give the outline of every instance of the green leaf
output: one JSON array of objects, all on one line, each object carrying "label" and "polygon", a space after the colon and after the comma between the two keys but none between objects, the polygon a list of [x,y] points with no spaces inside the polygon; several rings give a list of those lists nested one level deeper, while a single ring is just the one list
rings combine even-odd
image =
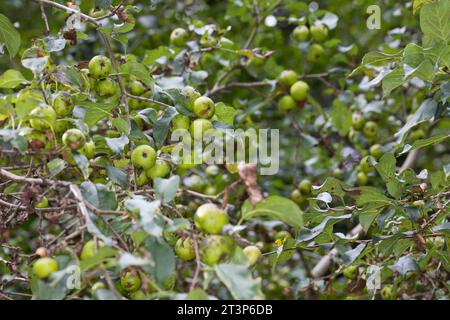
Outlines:
[{"label": "green leaf", "polygon": [[128,62],[122,66],[122,72],[126,74],[128,74],[134,76],[148,87],[153,90],[154,82],[154,81],[150,74],[150,72],[145,65],[142,64],[137,62]]},{"label": "green leaf", "polygon": [[59,158],[56,158],[49,162],[47,165],[48,168],[50,173],[50,177],[54,177],[64,170],[66,166],[66,164],[64,160]]},{"label": "green leaf", "polygon": [[320,235],[325,231],[333,232],[332,231],[332,226],[337,223],[343,220],[349,219],[353,216],[350,214],[345,214],[347,215],[335,216],[326,216],[320,224],[315,227],[311,229],[309,229],[305,228],[301,230],[297,238],[297,241],[300,242],[310,241],[316,238]]},{"label": "green leaf", "polygon": [[438,42],[443,41],[444,43],[448,43],[450,39],[450,0],[441,0],[436,2],[432,3],[425,4],[422,8],[420,14],[420,26],[424,35],[425,44],[429,45],[433,42]]},{"label": "green leaf", "polygon": [[160,241],[154,237],[148,237],[144,243],[145,248],[149,251],[154,262],[154,266],[149,268],[150,271],[154,279],[161,285],[175,272],[176,260],[172,247],[165,242]]},{"label": "green leaf", "polygon": [[411,147],[410,145],[407,149],[405,145],[405,150],[402,151],[402,154],[417,149],[423,148],[427,146],[439,143],[449,138],[450,136],[450,135],[436,135],[438,136],[431,137],[424,139],[420,139],[415,141]]},{"label": "green leaf", "polygon": [[21,73],[20,71],[12,69],[10,69],[6,71],[0,76],[0,88],[15,88],[21,84],[23,83],[27,83],[28,82]]},{"label": "green leaf", "polygon": [[84,179],[88,179],[90,174],[89,171],[89,161],[83,154],[77,153],[73,153],[73,159],[74,159],[77,166],[79,168],[83,175]]},{"label": "green leaf", "polygon": [[127,173],[122,170],[118,168],[111,166],[107,166],[106,168],[109,179],[114,183],[118,184],[120,186],[125,189],[127,186]]},{"label": "green leaf", "polygon": [[106,247],[99,247],[96,253],[93,257],[83,260],[80,261],[80,269],[83,271],[90,269],[105,261],[109,259],[109,258],[116,257],[118,254],[117,250],[113,248],[104,246]]},{"label": "green leaf", "polygon": [[90,127],[94,126],[97,122],[103,119],[108,117],[112,117],[111,109],[112,111],[116,105],[113,103],[101,103],[93,102],[86,100],[82,101],[77,101],[75,105],[85,108],[86,112],[84,118],[84,122]]},{"label": "green leaf", "polygon": [[261,289],[261,278],[253,279],[252,274],[248,267],[244,265],[230,264],[219,264],[215,266],[215,270],[217,275],[224,285],[227,287],[234,299],[241,300],[254,300],[257,298],[262,298],[263,296]]},{"label": "green leaf", "polygon": [[403,141],[406,134],[410,129],[422,122],[427,121],[431,119],[435,116],[437,109],[437,102],[432,99],[425,99],[419,108],[414,114],[407,122],[395,135],[395,136],[399,141]]},{"label": "green leaf", "polygon": [[386,180],[386,182],[395,177],[396,164],[396,160],[395,156],[391,153],[385,153],[381,158],[378,164],[375,165],[375,167],[385,182]]},{"label": "green leaf", "polygon": [[368,204],[377,204],[381,206],[389,205],[393,204],[393,200],[389,198],[382,193],[376,188],[372,187],[359,187],[360,193],[361,194],[357,196],[357,200],[356,202],[358,206]]},{"label": "green leaf", "polygon": [[424,4],[430,3],[433,1],[431,0],[413,0],[413,14],[415,15],[420,9]]},{"label": "green leaf", "polygon": [[117,199],[115,192],[108,190],[107,186],[100,184],[95,184],[89,181],[85,181],[80,185],[80,189],[84,199],[90,203],[90,204],[98,209],[105,210],[116,210],[117,206],[118,206]]},{"label": "green leaf", "polygon": [[283,222],[291,226],[296,227],[303,227],[303,213],[296,203],[291,200],[283,197],[277,196],[270,196],[262,201],[256,205],[254,209],[250,210],[249,212],[243,213],[243,217],[241,218],[241,222],[250,218],[257,216],[263,216],[273,220],[278,220]]},{"label": "green leaf", "polygon": [[362,243],[353,249],[346,251],[343,255],[343,261],[344,265],[350,265],[360,257],[367,245],[366,243]]},{"label": "green leaf", "polygon": [[167,107],[164,111],[161,117],[155,122],[153,130],[153,136],[157,145],[162,145],[162,144],[166,138],[169,131],[170,125],[170,123],[173,117],[177,114],[178,114],[177,110],[173,107]]},{"label": "green leaf", "polygon": [[20,47],[21,41],[20,33],[17,31],[6,16],[0,13],[0,42],[5,44],[11,58],[13,58],[18,52]]},{"label": "green leaf", "polygon": [[415,261],[413,260],[411,256],[407,255],[402,257],[395,263],[395,264],[389,267],[392,270],[398,272],[403,276],[405,276],[408,272],[412,271],[417,272],[419,271],[419,267]]},{"label": "green leaf", "polygon": [[157,198],[161,200],[163,204],[166,204],[170,202],[174,199],[179,187],[180,182],[180,178],[178,175],[174,175],[168,179],[156,178],[154,181],[154,187]]},{"label": "green leaf", "polygon": [[341,103],[335,103],[332,110],[331,115],[332,120],[333,124],[338,131],[341,136],[346,136],[350,129],[352,125],[352,112],[344,103],[340,102]]},{"label": "green leaf", "polygon": [[397,68],[393,70],[383,78],[382,83],[383,93],[383,97],[387,97],[391,92],[391,91],[405,83],[408,79],[405,79],[404,72],[403,68]]},{"label": "green leaf", "polygon": [[142,227],[147,233],[159,238],[162,236],[163,227],[160,224],[156,223],[156,212],[159,208],[162,203],[158,200],[150,202],[139,196],[135,196],[125,202],[125,207],[131,212],[139,214],[141,219],[140,220]]},{"label": "green leaf", "polygon": [[224,123],[228,125],[233,126],[234,124],[234,119],[236,112],[234,108],[232,107],[226,106],[224,103],[220,102],[215,105],[215,115],[214,120]]},{"label": "green leaf", "polygon": [[111,150],[112,152],[117,154],[122,153],[125,147],[129,142],[129,140],[127,136],[122,136],[118,138],[110,138],[106,137],[105,139],[106,143]]},{"label": "green leaf", "polygon": [[187,297],[188,300],[207,300],[209,299],[209,295],[203,290],[199,288],[196,288],[189,292],[188,296]]},{"label": "green leaf", "polygon": [[346,193],[345,190],[349,189],[351,186],[337,179],[332,177],[328,177],[324,183],[322,185],[318,186],[313,186],[313,187],[314,194],[320,193],[327,192],[333,195],[336,195],[342,198],[344,197]]},{"label": "green leaf", "polygon": [[131,128],[130,127],[125,119],[121,118],[114,118],[111,122],[114,127],[123,135],[128,136],[130,133]]}]

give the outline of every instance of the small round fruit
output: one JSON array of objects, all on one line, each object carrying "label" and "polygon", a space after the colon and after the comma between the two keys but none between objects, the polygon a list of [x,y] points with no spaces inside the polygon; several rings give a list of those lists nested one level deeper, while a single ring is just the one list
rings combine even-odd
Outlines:
[{"label": "small round fruit", "polygon": [[365,123],[363,130],[364,135],[368,138],[374,138],[377,134],[378,130],[378,126],[375,122],[371,121],[367,121],[369,122]]},{"label": "small round fruit", "polygon": [[106,97],[114,95],[116,91],[116,86],[115,81],[109,78],[105,78],[107,79],[100,80],[97,82],[96,89],[97,94],[102,97]]},{"label": "small round fruit", "polygon": [[44,279],[49,277],[54,272],[58,271],[59,267],[58,263],[55,259],[47,257],[42,257],[44,258],[39,258],[33,265],[33,271],[36,276],[40,279]]},{"label": "small round fruit", "polygon": [[57,115],[63,117],[67,116],[71,114],[74,108],[74,103],[73,99],[71,95],[65,92],[59,92],[54,98],[52,103],[52,107],[53,107]]},{"label": "small round fruit", "polygon": [[214,115],[215,109],[214,101],[207,97],[203,96],[196,99],[193,105],[193,110],[196,115],[200,118],[210,118]]},{"label": "small round fruit", "polygon": [[301,26],[297,26],[293,31],[292,35],[295,40],[299,42],[303,42],[308,40],[310,33],[310,31],[307,26],[303,25],[299,25]]},{"label": "small round fruit", "polygon": [[307,195],[311,193],[312,188],[312,184],[310,180],[306,179],[304,179],[299,183],[298,188],[303,195]]},{"label": "small round fruit", "polygon": [[290,93],[293,99],[297,101],[304,101],[308,97],[309,91],[309,86],[306,82],[302,81],[297,81],[292,85],[290,89]]},{"label": "small round fruit", "polygon": [[194,243],[192,239],[190,238],[179,238],[175,245],[175,251],[178,257],[183,261],[187,261],[191,260],[195,258],[195,252]]},{"label": "small round fruit", "polygon": [[129,268],[130,269],[125,269],[121,274],[120,283],[123,289],[128,292],[134,292],[138,290],[141,286],[141,279],[137,270]]},{"label": "small round fruit", "polygon": [[418,129],[413,131],[412,130],[410,137],[411,141],[413,141],[413,142],[417,140],[422,139],[425,137],[425,133],[422,129]]},{"label": "small round fruit", "polygon": [[76,129],[69,129],[63,134],[62,138],[63,144],[72,150],[78,150],[84,146],[86,142],[86,138],[85,136],[80,130]]},{"label": "small round fruit", "polygon": [[217,235],[213,235],[206,237],[202,243],[202,259],[206,264],[211,266],[215,265],[220,262],[225,261],[231,257],[234,248],[234,244],[232,240],[228,237],[221,236]]},{"label": "small round fruit", "polygon": [[45,130],[49,129],[50,127],[55,125],[57,116],[56,117],[56,113],[54,109],[48,106],[40,106],[42,107],[37,107],[30,112],[30,116],[34,117],[30,120],[30,126],[34,129],[42,131]]},{"label": "small round fruit", "polygon": [[382,288],[380,292],[381,298],[384,300],[393,300],[395,297],[390,286],[386,286]]},{"label": "small round fruit", "polygon": [[156,153],[154,149],[150,146],[146,145],[140,145],[134,149],[131,155],[131,160],[133,165],[138,168],[149,169],[153,167],[155,165],[156,161]]},{"label": "small round fruit", "polygon": [[190,86],[187,86],[183,88],[181,92],[183,96],[184,96],[187,98],[187,102],[186,106],[191,112],[193,109],[193,105],[196,99],[197,99],[202,96],[201,95],[196,89]]},{"label": "small round fruit", "polygon": [[298,77],[298,75],[295,71],[291,70],[285,70],[281,72],[277,79],[279,83],[280,83],[286,86],[290,86],[296,82]]},{"label": "small round fruit", "polygon": [[146,89],[144,85],[141,81],[137,80],[134,80],[130,82],[129,87],[130,93],[133,95],[138,96],[142,95],[145,91]]},{"label": "small round fruit", "polygon": [[209,120],[205,119],[197,119],[192,122],[191,121],[190,129],[190,133],[192,137],[196,140],[201,140],[204,135],[207,131],[212,129],[214,128],[212,124]]},{"label": "small round fruit", "polygon": [[249,262],[251,267],[252,266],[255,265],[257,261],[261,256],[262,254],[259,248],[255,246],[251,245],[244,248],[243,251]]},{"label": "small round fruit", "polygon": [[278,107],[280,111],[287,112],[293,110],[297,105],[296,101],[293,99],[291,95],[284,95],[278,102]]},{"label": "small round fruit", "polygon": [[175,232],[167,231],[169,230],[164,230],[163,232],[163,236],[167,243],[172,246],[176,246],[175,245],[178,240],[177,236]]},{"label": "small round fruit", "polygon": [[196,227],[208,233],[213,234],[220,234],[224,225],[228,224],[229,220],[228,215],[226,211],[211,203],[207,203],[200,206],[196,211],[194,218],[195,223]]},{"label": "small round fruit", "polygon": [[294,189],[291,193],[291,199],[296,203],[299,205],[303,204],[306,200],[306,199],[302,193],[298,189]]},{"label": "small round fruit", "polygon": [[141,290],[137,290],[137,291],[130,293],[129,296],[131,300],[146,300],[147,298],[146,294]]},{"label": "small round fruit", "polygon": [[369,172],[373,171],[373,168],[369,160],[369,156],[366,156],[362,158],[360,162],[360,170],[365,173],[369,173]]},{"label": "small round fruit", "polygon": [[93,240],[89,240],[89,241],[85,243],[81,252],[80,257],[81,260],[86,260],[95,257],[98,251],[98,248],[102,247],[104,242],[98,241],[98,246],[96,249],[96,242]]},{"label": "small round fruit", "polygon": [[83,147],[79,150],[81,154],[83,154],[88,159],[92,159],[95,155],[95,151],[96,149],[95,144],[93,140],[90,140],[86,142]]},{"label": "small round fruit", "polygon": [[333,176],[334,177],[338,179],[340,179],[342,177],[343,171],[343,170],[339,168],[335,168],[337,169],[334,169],[332,174]]},{"label": "small round fruit", "polygon": [[48,250],[44,247],[38,247],[40,248],[36,249],[35,254],[39,256],[40,257],[46,257],[48,254]]},{"label": "small round fruit", "polygon": [[226,163],[225,166],[228,172],[232,174],[234,174],[238,173],[239,169],[238,171],[238,163]]},{"label": "small round fruit", "polygon": [[167,176],[170,172],[171,168],[170,164],[167,161],[158,159],[153,167],[145,171],[146,174],[148,178],[152,179],[159,178],[163,178]]},{"label": "small round fruit", "polygon": [[217,176],[219,173],[220,172],[220,168],[216,165],[209,165],[205,170],[205,172],[208,176],[213,177]]},{"label": "small round fruit", "polygon": [[370,155],[374,157],[376,159],[380,159],[383,154],[382,147],[380,144],[375,144],[371,146],[369,150]]},{"label": "small round fruit", "polygon": [[182,114],[177,114],[172,120],[171,122],[173,131],[180,129],[187,130],[189,130],[190,126],[190,118]]},{"label": "small round fruit", "polygon": [[91,76],[98,79],[108,77],[112,71],[112,65],[111,60],[107,57],[102,55],[98,55],[98,56],[93,57],[90,61],[88,65],[89,72]]},{"label": "small round fruit", "polygon": [[311,34],[311,37],[315,42],[320,43],[324,42],[327,39],[328,35],[328,30],[326,26],[322,24],[317,24],[319,25],[315,25],[311,26],[310,30]]},{"label": "small round fruit", "polygon": [[320,60],[324,54],[324,50],[322,46],[318,44],[312,44],[309,48],[308,54],[307,56],[307,60],[314,63]]},{"label": "small round fruit", "polygon": [[42,197],[41,201],[40,201],[36,203],[35,204],[35,208],[47,208],[49,206],[49,202],[47,197],[43,196],[45,197]]},{"label": "small round fruit", "polygon": [[358,172],[356,181],[359,186],[363,186],[367,185],[368,181],[368,179],[367,175],[363,172]]},{"label": "small round fruit", "polygon": [[354,112],[352,115],[352,125],[355,130],[360,130],[364,127],[365,121],[365,120],[362,114],[358,112]]},{"label": "small round fruit", "polygon": [[343,274],[345,278],[349,279],[353,279],[356,277],[357,269],[357,268],[358,267],[350,265],[352,266],[349,266],[344,269],[343,270]]},{"label": "small round fruit", "polygon": [[185,45],[189,38],[189,34],[188,33],[185,29],[181,28],[177,28],[173,30],[170,36],[170,43],[175,46],[179,47],[183,47]]}]

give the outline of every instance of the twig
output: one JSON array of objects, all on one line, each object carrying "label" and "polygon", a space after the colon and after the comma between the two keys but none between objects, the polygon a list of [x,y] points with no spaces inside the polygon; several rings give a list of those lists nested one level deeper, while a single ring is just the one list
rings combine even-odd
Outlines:
[{"label": "twig", "polygon": [[44,21],[46,30],[45,35],[49,35],[50,34],[50,30],[47,17],[45,11],[44,5],[41,1],[40,4],[40,8],[42,17]]},{"label": "twig", "polygon": [[260,16],[260,12],[257,0],[253,0],[254,13],[255,17],[255,25],[251,33],[244,46],[244,49],[248,49],[251,44],[253,41],[259,29],[260,21],[261,20]]},{"label": "twig", "polygon": [[271,84],[267,82],[263,81],[260,81],[256,82],[232,82],[225,85],[219,86],[210,90],[207,94],[208,95],[213,95],[221,91],[232,88],[253,88],[257,87],[270,86]]},{"label": "twig", "polygon": [[199,249],[198,242],[198,238],[196,234],[194,234],[193,237],[195,254],[196,258],[196,267],[190,289],[192,291],[196,287],[200,273],[201,269],[201,265]]}]

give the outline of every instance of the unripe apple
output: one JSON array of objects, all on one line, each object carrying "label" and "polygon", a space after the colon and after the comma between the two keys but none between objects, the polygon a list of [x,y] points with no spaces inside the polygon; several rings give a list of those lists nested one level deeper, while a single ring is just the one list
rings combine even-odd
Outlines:
[{"label": "unripe apple", "polygon": [[98,251],[98,248],[102,247],[104,245],[102,241],[98,241],[97,244],[97,249],[96,247],[96,243],[94,240],[90,240],[85,243],[81,252],[80,257],[81,260],[86,260],[95,257]]},{"label": "unripe apple", "polygon": [[185,45],[189,38],[189,34],[188,33],[185,29],[181,28],[177,28],[173,30],[170,36],[170,43],[175,46],[179,47],[183,47]]},{"label": "unripe apple", "polygon": [[195,253],[194,242],[192,238],[180,238],[176,243],[175,247],[175,251],[178,257],[183,261],[187,261],[191,260],[195,258]]},{"label": "unripe apple", "polygon": [[88,65],[89,73],[91,76],[98,79],[108,77],[113,70],[111,60],[107,57],[102,55],[98,55],[98,56],[93,57],[90,61]]},{"label": "unripe apple", "polygon": [[364,135],[368,138],[373,138],[377,135],[378,131],[378,126],[376,123],[372,121],[369,121],[365,123],[363,130]]},{"label": "unripe apple", "polygon": [[368,179],[367,175],[363,172],[358,172],[357,176],[357,180],[356,180],[358,185],[360,186],[364,186],[368,183]]},{"label": "unripe apple", "polygon": [[217,235],[211,235],[206,237],[202,243],[201,249],[202,255],[202,261],[208,265],[213,266],[220,262],[228,260],[231,256],[234,250],[234,244],[232,240],[228,237],[221,236]]},{"label": "unripe apple", "polygon": [[181,92],[183,96],[184,96],[187,98],[187,102],[186,106],[191,112],[193,109],[193,105],[196,99],[197,99],[202,96],[201,95],[196,89],[190,86],[187,86],[183,88]]},{"label": "unripe apple", "polygon": [[391,287],[390,286],[386,286],[382,288],[380,292],[381,298],[384,300],[391,300],[395,299],[395,294],[393,292]]},{"label": "unripe apple", "polygon": [[139,274],[137,270],[132,268],[128,268],[123,270],[121,274],[120,283],[123,289],[128,292],[134,292],[138,290],[141,286],[141,279]]},{"label": "unripe apple", "polygon": [[350,279],[354,279],[356,277],[357,271],[357,267],[352,265],[343,269],[343,274],[345,278]]},{"label": "unripe apple", "polygon": [[81,154],[83,154],[88,159],[92,159],[95,155],[95,151],[96,149],[95,144],[93,140],[90,140],[86,142],[83,147],[79,150]]},{"label": "unripe apple", "polygon": [[102,97],[106,97],[114,95],[116,91],[116,85],[115,81],[109,78],[105,78],[105,79],[100,80],[97,82],[96,89],[97,94]]},{"label": "unripe apple", "polygon": [[284,95],[278,102],[278,106],[279,110],[283,112],[287,112],[293,110],[297,105],[297,103],[291,95]]},{"label": "unripe apple", "polygon": [[53,273],[57,271],[58,271],[59,267],[58,263],[55,259],[48,257],[42,257],[44,258],[39,258],[33,265],[33,272],[39,279],[43,279],[47,278]]},{"label": "unripe apple", "polygon": [[78,150],[84,146],[86,142],[86,138],[85,136],[80,130],[76,129],[69,129],[64,133],[62,137],[62,141],[64,145],[72,150]]},{"label": "unripe apple", "polygon": [[292,85],[290,89],[290,93],[293,99],[297,101],[303,101],[307,99],[309,92],[309,86],[306,82],[302,81],[297,81]]},{"label": "unripe apple", "polygon": [[369,150],[370,155],[374,157],[376,159],[380,159],[383,154],[382,147],[380,144],[375,144],[371,146]]},{"label": "unripe apple", "polygon": [[285,70],[281,72],[277,79],[280,83],[286,86],[290,86],[296,82],[298,77],[298,75],[295,71],[291,70]]},{"label": "unripe apple", "polygon": [[354,112],[352,115],[352,125],[355,130],[360,130],[364,127],[365,121],[365,120],[362,114],[358,112]]},{"label": "unripe apple", "polygon": [[192,137],[196,140],[202,140],[203,137],[206,132],[214,128],[212,124],[209,120],[205,119],[197,119],[192,122],[191,121],[190,129],[190,133]]},{"label": "unripe apple", "polygon": [[203,96],[196,99],[193,105],[193,110],[196,115],[200,118],[210,118],[214,115],[215,109],[214,101],[207,97]]},{"label": "unripe apple", "polygon": [[228,215],[226,211],[211,203],[207,203],[200,206],[197,210],[195,214],[194,219],[196,227],[208,233],[213,234],[220,234],[224,225],[228,224],[229,220]]},{"label": "unripe apple", "polygon": [[167,176],[170,172],[171,168],[170,164],[166,161],[161,159],[158,159],[153,167],[145,171],[146,174],[148,178],[152,179],[159,178],[163,178]]},{"label": "unripe apple", "polygon": [[310,31],[307,26],[303,25],[299,25],[301,26],[297,26],[293,31],[292,35],[295,40],[299,42],[303,42],[308,40],[310,33]]},{"label": "unripe apple", "polygon": [[425,137],[425,133],[422,129],[418,129],[413,131],[412,130],[410,137],[411,141],[413,141],[413,142],[417,140],[422,139]]},{"label": "unripe apple", "polygon": [[220,172],[220,168],[216,165],[209,165],[205,170],[205,172],[208,176],[213,177],[217,176],[219,173]]},{"label": "unripe apple", "polygon": [[132,80],[129,84],[129,88],[130,92],[132,95],[139,96],[143,94],[144,93],[146,89],[144,85],[141,81],[137,80]]},{"label": "unripe apple", "polygon": [[262,255],[261,251],[258,247],[251,245],[244,248],[243,251],[249,262],[250,266],[251,266],[255,265],[257,261],[261,256]]},{"label": "unripe apple", "polygon": [[137,167],[138,168],[149,169],[155,165],[156,161],[156,153],[154,149],[150,146],[148,145],[141,145],[136,147],[133,151],[131,155],[131,159],[133,166]]},{"label": "unripe apple", "polygon": [[312,44],[309,48],[308,54],[307,56],[307,60],[314,63],[320,60],[322,57],[324,53],[324,50],[322,46],[318,44]]},{"label": "unripe apple", "polygon": [[299,205],[303,204],[306,200],[305,196],[299,191],[301,190],[295,189],[291,192],[291,199],[296,203]]},{"label": "unripe apple", "polygon": [[143,290],[138,290],[134,292],[131,292],[129,295],[129,296],[131,300],[147,300],[147,297]]},{"label": "unripe apple", "polygon": [[172,125],[172,131],[174,131],[178,129],[189,130],[190,126],[190,118],[182,114],[178,114],[172,119],[171,123]]},{"label": "unripe apple", "polygon": [[59,92],[54,98],[52,104],[52,106],[58,116],[64,117],[70,115],[71,115],[72,112],[74,108],[74,103],[73,99],[71,95],[65,92]]},{"label": "unripe apple", "polygon": [[373,168],[369,160],[369,156],[366,156],[362,158],[360,162],[360,170],[365,173],[368,173],[373,171]]},{"label": "unripe apple", "polygon": [[299,183],[298,188],[303,195],[307,195],[311,193],[312,188],[312,184],[310,180],[306,179],[304,179]]},{"label": "unripe apple", "polygon": [[167,243],[172,246],[176,246],[175,245],[178,240],[177,236],[175,232],[167,231],[169,230],[164,230],[163,232],[163,236]]},{"label": "unripe apple", "polygon": [[32,118],[34,119],[30,119],[30,126],[34,129],[41,131],[47,130],[48,129],[56,124],[56,113],[52,107],[48,106],[42,106],[34,108],[30,113],[30,116],[34,117]]},{"label": "unripe apple", "polygon": [[319,25],[312,25],[310,29],[312,40],[318,43],[322,43],[323,42],[327,39],[328,35],[328,30],[326,26],[322,24],[317,24]]},{"label": "unripe apple", "polygon": [[232,174],[234,174],[238,173],[238,163],[226,163],[225,166],[228,172]]},{"label": "unripe apple", "polygon": [[36,203],[35,204],[35,208],[47,208],[49,206],[49,202],[47,197],[43,196],[45,197],[42,197],[41,201],[40,201]]}]

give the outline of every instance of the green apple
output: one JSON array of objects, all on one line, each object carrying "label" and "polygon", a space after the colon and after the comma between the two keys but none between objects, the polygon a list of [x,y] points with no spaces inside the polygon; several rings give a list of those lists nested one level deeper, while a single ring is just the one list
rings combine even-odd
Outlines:
[{"label": "green apple", "polygon": [[110,78],[107,78],[100,80],[97,82],[96,89],[97,94],[102,97],[106,97],[114,95],[116,91],[116,85],[115,81]]},{"label": "green apple", "polygon": [[120,283],[123,289],[128,292],[134,292],[140,289],[141,285],[141,279],[139,273],[136,269],[130,268],[126,268],[128,269],[124,269],[121,273]]},{"label": "green apple", "polygon": [[411,141],[413,141],[413,142],[417,140],[422,139],[425,137],[425,133],[422,129],[418,129],[413,131],[412,130],[410,137]]},{"label": "green apple", "polygon": [[290,86],[296,82],[298,77],[298,75],[295,71],[291,70],[285,70],[281,72],[277,79],[279,83],[280,83],[286,86]]},{"label": "green apple", "polygon": [[136,147],[133,151],[131,155],[131,159],[133,166],[134,166],[138,168],[149,169],[155,165],[156,161],[156,152],[151,146],[147,145],[141,145]]},{"label": "green apple", "polygon": [[298,26],[293,30],[292,35],[295,40],[299,42],[303,42],[308,40],[310,33],[310,31],[307,26],[303,25],[299,25],[301,26]]},{"label": "green apple", "polygon": [[307,200],[305,196],[299,191],[301,190],[295,189],[291,192],[291,199],[296,203],[299,205],[303,204]]},{"label": "green apple", "polygon": [[84,146],[86,142],[86,138],[85,136],[80,130],[76,129],[69,129],[64,133],[62,137],[62,141],[64,145],[72,150],[78,150],[80,149]]},{"label": "green apple", "polygon": [[359,186],[363,186],[367,185],[368,181],[368,177],[367,177],[366,173],[362,172],[358,172],[356,181]]},{"label": "green apple", "polygon": [[41,131],[43,131],[48,129],[56,124],[56,118],[57,118],[55,110],[49,106],[42,106],[34,108],[30,113],[30,117],[31,115],[32,119],[30,119],[30,126],[34,129]]},{"label": "green apple", "polygon": [[357,267],[352,265],[343,269],[343,274],[345,278],[350,279],[354,279],[356,277],[357,271]]},{"label": "green apple", "polygon": [[216,165],[209,165],[205,170],[205,172],[208,176],[213,177],[217,176],[219,173],[220,172],[220,168]]},{"label": "green apple", "polygon": [[140,100],[132,98],[129,98],[128,101],[129,108],[132,110],[140,110],[142,108],[143,104],[144,103]]},{"label": "green apple", "polygon": [[320,43],[324,42],[327,39],[328,35],[328,31],[327,27],[323,24],[317,24],[319,25],[314,25],[310,27],[311,37],[315,42]]},{"label": "green apple", "polygon": [[183,88],[181,92],[183,96],[187,98],[187,102],[186,107],[191,111],[193,111],[193,105],[196,99],[197,99],[202,96],[201,95],[196,89],[190,86],[187,86]]},{"label": "green apple", "polygon": [[81,260],[86,260],[95,257],[98,252],[98,248],[100,248],[104,245],[102,241],[98,241],[97,244],[97,249],[96,246],[96,242],[93,240],[88,240],[84,245],[81,252],[80,257]]},{"label": "green apple", "polygon": [[380,291],[381,298],[384,300],[393,300],[395,299],[395,295],[391,287],[389,286],[384,286]]},{"label": "green apple", "polygon": [[306,82],[302,81],[297,81],[292,85],[290,89],[290,93],[293,99],[297,101],[304,101],[307,99],[309,92],[309,86]]},{"label": "green apple", "polygon": [[250,266],[251,266],[255,265],[258,260],[261,256],[262,255],[261,251],[258,247],[251,245],[244,248],[243,251],[249,262]]},{"label": "green apple", "polygon": [[177,114],[172,120],[171,122],[172,126],[172,131],[174,131],[178,129],[189,130],[190,126],[190,121],[189,117],[182,114]]},{"label": "green apple", "polygon": [[202,255],[202,261],[208,265],[213,266],[220,262],[228,260],[231,257],[234,250],[234,244],[231,238],[217,235],[211,235],[206,237],[202,243],[201,249]]},{"label": "green apple", "polygon": [[226,211],[211,203],[207,203],[200,206],[196,211],[194,218],[195,223],[196,227],[208,233],[213,234],[220,234],[224,225],[228,224],[229,220],[228,215]]},{"label": "green apple", "polygon": [[163,178],[167,176],[170,172],[171,171],[171,167],[169,163],[168,162],[164,160],[158,159],[153,167],[145,171],[146,174],[148,178],[152,179],[159,178]]},{"label": "green apple", "polygon": [[134,80],[129,83],[129,89],[131,94],[137,96],[139,96],[143,94],[146,90],[146,88],[142,82],[138,80]]},{"label": "green apple", "polygon": [[312,188],[312,184],[310,180],[306,179],[304,179],[298,184],[298,188],[303,195],[307,195],[311,193]]},{"label": "green apple", "polygon": [[202,140],[203,137],[205,133],[209,130],[214,129],[213,125],[209,120],[205,119],[197,119],[193,121],[192,120],[190,127],[190,133],[192,137],[196,140]]},{"label": "green apple", "polygon": [[365,123],[363,130],[364,135],[368,138],[373,138],[377,135],[378,131],[378,125],[373,121],[369,121]]},{"label": "green apple", "polygon": [[147,297],[143,290],[138,290],[134,292],[131,292],[129,295],[129,296],[131,300],[147,300]]},{"label": "green apple", "polygon": [[278,106],[279,110],[283,112],[287,112],[293,110],[297,105],[297,103],[291,95],[284,95],[278,102]]},{"label": "green apple", "polygon": [[195,258],[195,252],[194,243],[193,239],[189,238],[180,238],[176,243],[175,247],[175,251],[178,257],[183,261],[187,261],[191,260]]},{"label": "green apple", "polygon": [[314,63],[320,60],[324,54],[324,50],[322,46],[318,44],[312,44],[309,48],[309,50],[307,56],[307,61]]},{"label": "green apple", "polygon": [[167,231],[169,230],[164,230],[163,232],[163,236],[167,243],[172,246],[176,246],[175,245],[178,240],[177,236],[175,232]]},{"label": "green apple", "polygon": [[193,105],[193,110],[196,115],[200,118],[210,118],[214,115],[215,111],[215,106],[214,101],[209,98],[204,96],[196,99]]},{"label": "green apple", "polygon": [[109,76],[112,71],[113,70],[111,61],[108,57],[101,55],[97,55],[91,59],[88,65],[89,73],[92,77],[99,79],[102,78]]},{"label": "green apple", "polygon": [[355,130],[360,130],[364,127],[365,121],[365,120],[362,114],[358,112],[354,112],[352,115],[352,125]]},{"label": "green apple", "polygon": [[360,164],[360,170],[365,173],[368,173],[373,171],[373,168],[369,160],[369,156],[365,156],[361,159]]},{"label": "green apple", "polygon": [[52,106],[58,116],[64,117],[70,115],[71,115],[72,112],[74,108],[74,101],[71,95],[65,92],[59,92],[54,98],[52,102]]},{"label": "green apple", "polygon": [[44,196],[39,202],[35,203],[35,208],[47,208],[49,206],[49,202],[47,197]]},{"label": "green apple", "polygon": [[375,144],[371,146],[369,150],[370,155],[374,157],[376,159],[380,159],[383,154],[382,147],[380,144]]},{"label": "green apple", "polygon": [[47,278],[53,273],[57,271],[58,271],[59,267],[58,263],[55,259],[48,257],[42,257],[44,258],[39,258],[33,265],[33,272],[39,279],[43,279]]},{"label": "green apple", "polygon": [[96,148],[95,144],[93,140],[90,140],[86,142],[83,147],[79,150],[81,154],[83,154],[87,159],[91,159],[95,156],[95,152]]},{"label": "green apple", "polygon": [[175,28],[170,35],[170,43],[175,46],[179,47],[183,47],[185,45],[189,38],[189,34],[188,33],[185,29],[181,28]]}]

